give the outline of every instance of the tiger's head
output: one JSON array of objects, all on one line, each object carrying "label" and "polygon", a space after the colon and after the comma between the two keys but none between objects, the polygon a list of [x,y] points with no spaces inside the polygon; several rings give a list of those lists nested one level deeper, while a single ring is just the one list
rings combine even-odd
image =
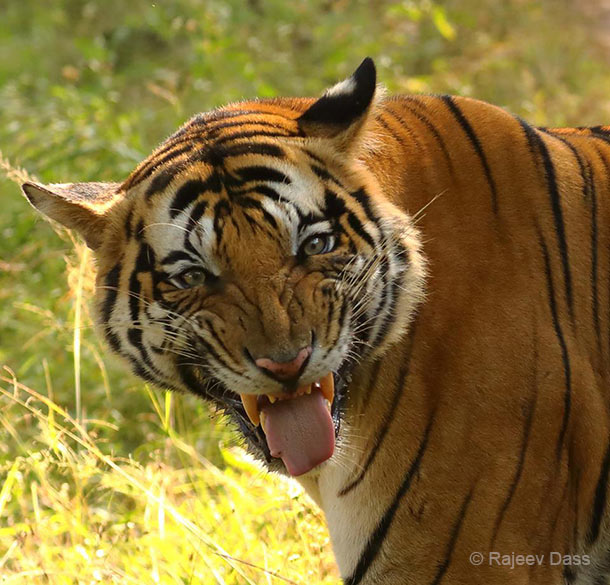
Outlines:
[{"label": "tiger's head", "polygon": [[245,437],[252,451],[275,469],[302,476],[332,456],[347,400],[350,377],[360,362],[386,350],[405,330],[423,293],[424,266],[416,232],[409,217],[390,202],[363,161],[375,153],[369,130],[375,119],[375,66],[367,58],[351,77],[327,90],[319,100],[286,98],[237,103],[194,117],[144,160],[124,183],[24,184],[23,189],[31,203],[49,217],[79,232],[95,253],[98,268],[96,302],[99,327],[112,350],[127,360],[136,374],[162,387],[189,391],[211,401],[228,414]]}]

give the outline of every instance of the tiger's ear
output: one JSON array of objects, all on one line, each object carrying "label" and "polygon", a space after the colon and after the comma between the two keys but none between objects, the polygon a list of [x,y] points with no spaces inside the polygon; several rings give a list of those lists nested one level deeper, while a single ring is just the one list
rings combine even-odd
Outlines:
[{"label": "tiger's ear", "polygon": [[91,249],[96,250],[101,245],[104,230],[107,224],[107,213],[118,197],[120,183],[102,183],[98,182],[82,183],[54,184],[44,185],[27,181],[21,186],[26,197],[32,205],[49,218],[58,222],[67,228],[76,230],[84,238],[86,243]]},{"label": "tiger's ear", "polygon": [[352,75],[352,76],[338,83],[329,89],[306,111],[297,120],[300,128],[307,137],[313,137],[331,139],[338,150],[347,152],[353,144],[366,119],[375,95],[376,85],[376,70],[373,60],[367,56]]}]

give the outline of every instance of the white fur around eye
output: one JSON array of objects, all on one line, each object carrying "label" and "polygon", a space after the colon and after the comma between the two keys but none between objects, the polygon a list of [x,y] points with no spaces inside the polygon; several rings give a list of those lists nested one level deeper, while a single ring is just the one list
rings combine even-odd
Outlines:
[{"label": "white fur around eye", "polygon": [[309,238],[314,235],[318,234],[322,234],[329,233],[333,231],[331,223],[328,221],[321,221],[314,224],[307,225],[300,231],[299,236],[299,245],[301,245]]}]

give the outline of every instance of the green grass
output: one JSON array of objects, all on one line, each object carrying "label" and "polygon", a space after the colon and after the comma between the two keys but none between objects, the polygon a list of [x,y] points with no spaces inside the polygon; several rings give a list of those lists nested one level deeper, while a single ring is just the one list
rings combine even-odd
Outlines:
[{"label": "green grass", "polygon": [[273,583],[338,583],[328,540],[319,511],[291,483],[264,473],[243,458],[236,439],[219,418],[193,397],[170,395],[148,388],[128,374],[96,339],[89,313],[94,268],[81,243],[38,218],[18,192],[14,167],[22,166],[43,181],[120,180],[162,139],[193,114],[233,100],[254,96],[314,95],[353,70],[366,54],[376,58],[380,79],[391,91],[455,93],[486,99],[543,126],[610,123],[610,69],[607,55],[595,44],[591,29],[569,2],[561,0],[443,0],[313,0],[305,3],[276,0],[177,0],[170,2],[106,0],[60,0],[50,3],[22,0],[2,3],[0,23],[0,192],[3,198],[0,213],[0,583]]}]

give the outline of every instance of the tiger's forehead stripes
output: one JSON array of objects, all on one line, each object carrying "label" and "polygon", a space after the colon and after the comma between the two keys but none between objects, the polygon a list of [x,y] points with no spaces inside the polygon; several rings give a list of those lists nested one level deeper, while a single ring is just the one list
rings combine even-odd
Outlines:
[{"label": "tiger's forehead stripes", "polygon": [[179,167],[181,163],[193,162],[203,152],[209,151],[209,147],[215,144],[219,147],[227,142],[253,137],[267,136],[271,137],[284,136],[301,136],[293,111],[287,110],[285,116],[268,110],[260,103],[254,103],[252,109],[240,109],[232,110],[224,108],[207,114],[197,115],[171,136],[145,160],[141,163],[124,183],[122,189],[128,191],[150,177],[160,168],[164,171],[173,166]]}]

